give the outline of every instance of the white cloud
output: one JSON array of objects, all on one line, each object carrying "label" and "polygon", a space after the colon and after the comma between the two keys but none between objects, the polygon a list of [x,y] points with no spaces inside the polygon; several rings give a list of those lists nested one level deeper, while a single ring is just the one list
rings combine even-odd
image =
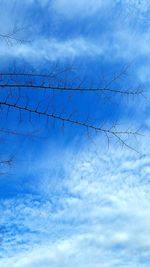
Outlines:
[{"label": "white cloud", "polygon": [[76,58],[83,56],[95,56],[95,55],[99,56],[103,55],[105,48],[106,47],[102,44],[95,44],[89,40],[85,38],[79,37],[71,39],[60,41],[61,40],[50,38],[52,39],[40,39],[35,41],[31,43],[26,43],[21,45],[19,44],[7,47],[4,41],[1,45],[0,56],[3,57],[3,56],[18,57],[23,58],[30,62],[34,61],[43,60],[49,60],[51,61],[56,60],[60,60]]},{"label": "white cloud", "polygon": [[120,0],[121,3],[126,5],[128,8],[132,8],[132,10],[135,9],[135,11],[141,12],[141,13],[149,11],[150,7],[150,3],[146,0],[141,0],[143,1],[139,0],[127,0],[123,1],[125,0]]},{"label": "white cloud", "polygon": [[[32,42],[19,45],[15,43],[12,47],[8,47],[5,41],[0,40],[0,57],[9,56],[24,58],[31,61],[44,60],[50,60],[75,59],[83,56],[88,57],[102,57],[107,61],[114,61],[118,60],[128,61],[137,60],[142,57],[149,58],[150,51],[149,47],[150,35],[148,29],[143,22],[135,28],[132,20],[137,21],[138,16],[144,12],[149,10],[149,4],[146,4],[146,1],[94,1],[87,1],[83,0],[79,1],[70,0],[42,1],[31,1],[26,1],[26,4],[23,10],[19,4],[13,5],[3,4],[1,12],[1,21],[0,32],[5,33],[11,31],[12,25],[19,23],[22,27],[28,25],[27,29],[19,33],[20,37],[29,40],[33,38]],[[75,24],[72,25],[74,34],[74,37],[69,36],[67,32],[67,38],[61,39],[53,33],[50,37],[48,32],[43,37],[40,33],[45,21],[38,19],[33,22],[30,16],[27,23],[26,17],[28,13],[33,12],[32,7],[35,8],[34,4],[41,6],[46,9],[46,22],[52,19],[52,25],[57,25],[56,28],[58,27],[57,22],[62,17],[54,15],[54,9],[59,13],[63,13],[69,17],[75,16],[78,20],[83,16],[97,12],[99,14],[89,18],[88,22],[81,24],[86,29],[90,24],[96,27],[92,29],[98,34],[94,34],[94,37],[89,34],[85,34],[81,31],[80,35],[76,33]],[[120,3],[122,8],[120,9],[121,15],[116,18],[114,15],[120,7],[116,6],[118,2]],[[100,21],[96,18],[101,14],[102,16],[101,28],[99,25]],[[103,26],[108,25],[107,31],[103,33]],[[16,22],[16,16],[19,12],[20,18]],[[30,36],[27,35],[28,29],[31,30]],[[112,16],[111,23],[107,19]],[[49,19],[48,7],[51,15]],[[5,10],[7,10],[8,15],[6,16]],[[61,23],[59,26],[62,27]]]},{"label": "white cloud", "polygon": [[140,33],[133,34],[132,32],[125,30],[118,30],[118,32],[109,33],[109,36],[105,36],[103,35],[99,38],[95,40],[81,36],[64,40],[60,40],[56,38],[41,38],[30,43],[18,44],[11,46],[7,46],[4,40],[0,45],[0,57],[8,57],[6,56],[23,58],[31,62],[46,60],[52,61],[55,60],[74,59],[82,57],[100,57],[104,59],[109,62],[112,61],[114,62],[119,59],[129,62],[133,60],[136,60],[149,57],[150,51],[149,45],[150,37],[149,33],[138,34]]},{"label": "white cloud", "polygon": [[113,36],[113,43],[112,52],[113,50],[116,52],[115,55],[116,57],[121,58],[128,58],[126,59],[130,60],[140,59],[140,57],[149,57],[150,51],[149,45],[150,36],[149,32],[141,33],[135,33],[129,30],[124,29],[119,31],[115,34]]},{"label": "white cloud", "polygon": [[63,16],[68,19],[76,18],[81,19],[87,17],[100,15],[105,14],[105,15],[109,13],[110,14],[112,9],[114,12],[114,8],[118,9],[123,11],[121,16],[127,15],[127,14],[131,17],[135,16],[139,19],[144,19],[144,15],[148,14],[150,10],[150,5],[148,1],[146,0],[141,1],[137,0],[104,0],[106,1],[98,0],[82,0],[78,1],[72,0],[52,0],[52,2],[50,6],[50,11],[53,10],[58,14],[64,15]]},{"label": "white cloud", "polygon": [[[140,146],[142,154],[137,154],[130,151],[121,151],[115,148],[107,152],[102,149],[102,143],[97,140],[96,148],[87,146],[84,150],[79,153],[62,151],[63,157],[61,156],[57,161],[55,168],[61,167],[62,171],[53,178],[53,172],[48,172],[48,167],[53,165],[51,161],[52,155],[47,156],[48,160],[41,165],[37,161],[37,171],[34,173],[39,181],[35,186],[40,199],[35,199],[31,196],[27,196],[23,199],[19,198],[15,200],[6,200],[2,202],[0,210],[3,215],[0,219],[4,227],[2,237],[0,266],[7,267],[31,267],[38,266],[43,267],[50,266],[54,267],[63,266],[96,267],[100,266],[104,267],[117,266],[121,267],[125,266],[135,267],[140,266],[147,267],[149,263],[149,258],[150,242],[148,238],[150,231],[150,227],[149,223],[150,217],[150,171],[149,167],[150,157],[148,140],[142,140],[146,143]],[[50,181],[53,179],[57,180],[55,184]],[[63,178],[59,177],[60,173],[63,173]]]},{"label": "white cloud", "polygon": [[51,8],[55,10],[54,11],[60,14],[65,16],[67,18],[77,18],[77,16],[80,20],[83,17],[94,15],[96,13],[103,10],[104,7],[108,6],[108,4],[112,1],[106,0],[107,1],[97,0],[82,0],[78,1],[74,0],[53,0]]},{"label": "white cloud", "polygon": [[[43,169],[40,173],[39,186],[37,192],[41,196],[39,201],[28,195],[23,199],[1,201],[0,211],[1,235],[0,267],[45,267],[49,266],[56,267],[60,266],[67,267],[111,267],[118,266],[135,267],[139,266],[145,267],[149,266],[149,258],[150,242],[148,238],[150,231],[149,221],[150,217],[150,171],[149,164],[150,160],[149,141],[147,140],[142,149],[142,155],[138,155],[113,149],[107,153],[103,152],[101,142],[97,141],[97,151],[87,148],[76,156],[74,152],[63,155],[58,164],[62,165],[63,177],[57,177],[61,172],[54,177],[52,172],[48,173]],[[149,58],[150,50],[149,46],[150,36],[148,32],[132,34],[132,30],[122,26],[93,40],[82,36],[60,41],[56,36],[52,38],[39,36],[32,42],[8,47],[2,42],[0,49],[0,56],[8,56],[21,57],[30,61],[43,60],[54,60],[87,56],[102,56],[107,60],[122,59],[126,60],[137,59],[141,57]],[[53,4],[54,9],[68,18],[94,15],[101,10],[107,1],[78,1],[56,0]],[[133,6],[139,12],[148,11],[148,1],[125,1],[132,15]],[[41,5],[46,6],[47,1],[40,1]],[[145,80],[145,68],[141,79]],[[52,165],[49,160],[45,167]],[[55,183],[50,181],[58,179]]]}]

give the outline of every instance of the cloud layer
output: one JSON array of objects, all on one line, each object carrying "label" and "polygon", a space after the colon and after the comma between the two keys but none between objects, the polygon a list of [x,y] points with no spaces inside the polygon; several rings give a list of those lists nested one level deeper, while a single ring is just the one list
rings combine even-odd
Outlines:
[{"label": "cloud layer", "polygon": [[[149,149],[146,144],[141,148],[142,154],[138,155],[129,151],[122,151],[114,149],[104,153],[101,148],[96,149],[87,145],[82,152],[76,153],[63,150],[64,157],[57,158],[57,165],[55,160],[55,168],[52,170],[53,162],[51,155],[47,154],[47,161],[41,164],[37,163],[37,172],[35,173],[38,183],[33,185],[38,189],[35,196],[30,195],[2,201],[0,209],[3,215],[0,219],[1,223],[1,251],[0,266],[6,267],[10,266],[15,267],[32,267],[36,266],[41,267],[51,266],[55,267],[62,266],[96,267],[100,266],[104,267],[117,266],[121,267],[125,266],[135,267],[140,266],[147,267],[149,263],[149,257],[150,243],[148,238],[150,230],[149,219],[150,221],[150,188],[149,183],[150,171],[149,164],[150,158]],[[97,140],[96,147],[101,147],[101,142]]]},{"label": "cloud layer", "polygon": [[[118,60],[127,61],[146,59],[149,55],[149,41],[150,37],[149,30],[149,15],[150,5],[145,1],[87,1],[83,0],[78,2],[73,0],[39,1],[30,1],[23,1],[24,8],[22,9],[18,1],[13,1],[10,5],[2,4],[1,11],[1,18],[2,22],[0,28],[0,33],[7,33],[11,32],[14,26],[18,25],[18,27],[24,29],[17,34],[18,38],[31,41],[21,45],[12,41],[13,46],[8,46],[4,40],[0,39],[0,56],[6,58],[7,56],[15,58],[30,60],[31,62],[47,60],[60,60],[87,57],[95,58],[99,57],[103,59],[114,63]],[[16,20],[18,12],[20,14],[20,18]],[[67,18],[72,19],[68,21]],[[43,15],[43,21],[41,18]]]},{"label": "cloud layer", "polygon": [[[57,150],[52,153],[48,152],[37,159],[36,164],[32,164],[30,179],[26,181],[31,193],[18,195],[13,198],[0,199],[0,240],[1,244],[0,257],[0,266],[5,267],[85,267],[147,267],[150,263],[149,257],[150,243],[148,237],[150,233],[150,153],[149,140],[145,138],[140,141],[140,154],[126,150],[121,151],[114,146],[108,151],[104,150],[104,145],[101,140],[94,140],[96,146],[87,143],[80,151],[63,149],[59,155]],[[0,39],[0,58],[26,60],[29,64],[38,63],[42,67],[47,65],[41,63],[48,61],[78,59],[82,63],[83,58],[94,60],[89,67],[90,69],[97,64],[99,58],[105,60],[105,69],[109,71],[109,66],[116,66],[118,60],[124,63],[134,60],[138,62],[136,66],[137,76],[136,81],[148,82],[149,76],[149,64],[150,44],[149,20],[144,18],[148,16],[150,6],[147,1],[117,1],[71,0],[41,1],[30,0],[22,1],[21,5],[16,1],[1,6],[1,21],[0,32],[7,33],[16,22],[16,17],[20,17],[19,25],[30,25],[29,29],[20,33],[20,38],[34,38],[29,42],[19,43],[14,41],[8,46],[5,40]],[[143,120],[143,116],[139,101],[135,103]],[[14,182],[17,189],[18,183],[17,177]],[[149,128],[149,118],[147,120],[147,128]]]}]

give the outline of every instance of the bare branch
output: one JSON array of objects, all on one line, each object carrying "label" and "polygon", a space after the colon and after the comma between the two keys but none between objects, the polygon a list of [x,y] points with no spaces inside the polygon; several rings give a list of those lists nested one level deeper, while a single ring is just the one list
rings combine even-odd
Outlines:
[{"label": "bare branch", "polygon": [[26,112],[32,113],[50,118],[60,121],[64,124],[64,122],[66,122],[72,124],[88,129],[94,130],[95,132],[99,132],[104,133],[107,137],[112,136],[114,137],[124,145],[131,149],[133,148],[128,145],[127,145],[122,136],[133,135],[138,135],[137,130],[136,132],[128,131],[118,131],[112,128],[112,127],[107,129],[105,128],[100,127],[84,122],[76,120],[74,120],[69,117],[65,117],[57,115],[53,113],[51,113],[40,111],[36,108],[37,109],[32,109],[28,107],[10,103],[6,101],[1,101],[0,104],[0,106],[5,106],[7,107],[25,111]]},{"label": "bare branch", "polygon": [[26,29],[23,27],[14,27],[10,32],[6,33],[0,33],[0,39],[5,40],[8,45],[12,45],[14,42],[17,43],[21,44],[24,43],[28,42],[28,41],[18,37],[18,35],[17,37],[18,33],[23,31]]},{"label": "bare branch", "polygon": [[127,95],[138,95],[142,93],[142,90],[129,91],[125,91],[117,89],[109,88],[101,87],[103,88],[88,88],[74,87],[76,88],[68,87],[62,87],[50,85],[38,84],[21,83],[10,84],[8,83],[0,83],[0,88],[22,88],[39,89],[45,89],[59,91],[64,91],[68,92],[72,91],[87,92],[98,92],[96,91],[102,92],[106,91],[114,93],[122,94]]}]

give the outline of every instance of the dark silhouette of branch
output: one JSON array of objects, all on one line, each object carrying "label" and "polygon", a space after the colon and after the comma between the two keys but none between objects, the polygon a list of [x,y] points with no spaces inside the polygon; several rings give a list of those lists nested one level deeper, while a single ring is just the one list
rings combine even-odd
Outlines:
[{"label": "dark silhouette of branch", "polygon": [[[10,88],[14,89],[15,88],[24,89],[45,90],[61,91],[68,92],[103,92],[107,92],[126,95],[138,95],[143,93],[143,89],[127,90],[119,89],[112,86],[116,81],[122,78],[122,76],[126,75],[127,70],[129,66],[124,66],[121,71],[117,74],[115,74],[113,78],[109,81],[104,83],[106,85],[98,86],[83,86],[83,79],[80,83],[80,78],[74,77],[75,78],[69,77],[64,77],[68,73],[75,69],[71,66],[63,69],[59,69],[57,65],[53,67],[51,73],[37,73],[34,71],[19,71],[15,69],[9,72],[6,71],[0,72],[0,88]],[[70,83],[72,78],[72,84]],[[63,77],[60,76],[63,74]]]},{"label": "dark silhouette of branch", "polygon": [[142,94],[142,90],[129,91],[125,91],[117,89],[109,88],[101,87],[103,88],[87,88],[73,87],[75,88],[69,87],[62,87],[50,85],[39,84],[19,83],[12,84],[0,83],[0,88],[22,88],[39,89],[45,89],[59,91],[66,91],[70,92],[74,91],[85,92],[102,92],[107,91],[109,92],[122,94],[127,95],[137,95]]},{"label": "dark silhouette of branch", "polygon": [[15,72],[15,69],[14,72],[0,72],[0,76],[21,77],[33,77],[37,78],[35,77],[46,78],[53,78],[58,76],[59,75],[63,74],[67,72],[74,71],[72,70],[76,69],[71,66],[65,68],[60,70],[57,70],[57,65],[53,67],[53,71],[49,73],[43,73],[27,72]]},{"label": "dark silhouette of branch", "polygon": [[8,44],[12,44],[12,41],[14,41],[18,43],[23,43],[26,41],[22,39],[20,39],[14,36],[14,34],[0,34],[0,38],[1,38],[5,39]]},{"label": "dark silhouette of branch", "polygon": [[[115,123],[111,128],[100,125],[101,118],[94,123],[94,115],[93,111],[90,114],[90,118],[85,118],[88,107],[86,104],[81,107],[79,101],[83,100],[82,96],[77,93],[87,93],[86,96],[93,92],[94,100],[92,104],[96,102],[96,100],[104,94],[98,94],[101,93],[108,92],[110,97],[111,94],[121,95],[122,98],[124,95],[131,96],[142,94],[142,90],[123,90],[118,85],[114,85],[116,81],[122,78],[126,73],[126,67],[117,75],[117,74],[109,81],[105,84],[101,83],[101,86],[97,86],[89,85],[89,83],[82,80],[70,72],[70,67],[63,69],[52,67],[50,73],[36,73],[38,72],[30,69],[26,70],[18,70],[11,67],[11,71],[7,71],[0,72],[0,88],[1,90],[0,107],[3,113],[3,106],[8,116],[10,109],[19,110],[20,122],[22,122],[22,113],[28,113],[29,115],[28,120],[33,128],[32,113],[46,118],[47,122],[52,118],[54,123],[58,121],[63,125],[62,127],[64,130],[64,124],[70,123],[69,124],[78,126],[86,130],[88,134],[93,132],[98,133],[102,133],[107,139],[107,143],[109,144],[112,137],[118,142],[130,149],[136,151],[133,147],[128,144],[127,139],[130,136],[136,136],[140,134],[137,132],[129,130],[119,131]],[[24,136],[26,136],[26,134],[19,131],[17,132],[7,129],[1,128],[0,133]],[[78,119],[76,114],[72,116],[73,105],[77,105],[75,109],[79,108],[79,112],[81,112]],[[44,106],[44,111],[39,107]],[[50,91],[49,95],[44,93]],[[55,92],[60,92],[62,93],[55,94]],[[35,104],[37,108],[33,108]],[[55,110],[59,110],[58,114]],[[96,78],[94,83],[96,85]],[[90,110],[93,110],[92,106]]]},{"label": "dark silhouette of branch", "polygon": [[17,43],[21,44],[25,43],[30,41],[28,41],[23,39],[24,38],[19,38],[18,35],[19,32],[22,32],[26,29],[23,27],[14,27],[13,30],[9,31],[11,32],[5,33],[0,33],[0,39],[6,41],[6,42],[8,45],[12,45],[14,42]]},{"label": "dark silhouette of branch", "polygon": [[17,104],[10,103],[6,101],[0,101],[0,106],[4,106],[9,108],[13,108],[19,110],[21,110],[27,112],[31,114],[32,113],[46,117],[51,118],[55,120],[61,121],[63,123],[67,122],[68,123],[82,127],[87,129],[90,130],[90,129],[95,131],[96,132],[100,132],[106,135],[107,139],[108,138],[111,136],[115,137],[118,141],[122,143],[122,145],[126,146],[131,149],[136,151],[136,150],[128,145],[124,140],[122,136],[127,136],[131,135],[135,136],[136,135],[141,135],[136,131],[137,132],[128,131],[130,130],[124,131],[119,131],[115,130],[115,126],[112,127],[107,129],[97,126],[87,123],[89,122],[84,122],[76,120],[71,119],[68,117],[64,117],[60,115],[57,115],[53,113],[49,113],[46,111],[41,111],[37,109],[39,108],[33,109],[26,106],[22,106]]}]

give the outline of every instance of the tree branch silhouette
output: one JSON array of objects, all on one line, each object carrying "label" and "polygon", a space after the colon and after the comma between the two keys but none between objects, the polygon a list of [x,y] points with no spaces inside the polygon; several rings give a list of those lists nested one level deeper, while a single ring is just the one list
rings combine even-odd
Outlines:
[{"label": "tree branch silhouette", "polygon": [[122,94],[129,95],[137,95],[142,93],[142,89],[140,92],[139,90],[133,91],[123,91],[115,89],[109,88],[81,88],[75,87],[77,88],[66,87],[62,87],[56,86],[56,87],[52,85],[44,85],[40,84],[36,85],[32,84],[2,84],[1,82],[0,87],[1,88],[23,88],[40,89],[44,89],[60,91],[72,91],[89,92],[95,92],[99,91],[99,92],[103,91],[107,91],[109,92]]},{"label": "tree branch silhouette", "polygon": [[133,132],[128,130],[124,131],[118,131],[114,129],[115,127],[115,125],[108,129],[97,126],[89,123],[71,119],[68,117],[64,117],[60,115],[57,115],[53,113],[49,113],[46,111],[41,111],[37,109],[39,108],[33,109],[26,106],[22,106],[17,104],[13,104],[6,101],[0,101],[0,106],[4,106],[10,108],[12,108],[30,113],[30,114],[33,113],[37,115],[39,115],[50,118],[60,121],[64,123],[65,122],[82,127],[88,129],[94,130],[95,132],[99,132],[104,133],[109,139],[109,136],[113,136],[114,137],[120,142],[124,145],[131,149],[136,151],[136,150],[127,144],[124,140],[122,136],[133,135],[133,136],[138,135],[140,135],[137,131]]},{"label": "tree branch silhouette", "polygon": [[10,32],[6,33],[0,33],[0,39],[6,42],[8,44],[6,45],[11,45],[15,43],[15,44],[19,43],[17,44],[22,44],[28,42],[28,41],[22,38],[20,38],[18,37],[18,33],[23,31],[26,29],[23,27],[14,27]]}]

